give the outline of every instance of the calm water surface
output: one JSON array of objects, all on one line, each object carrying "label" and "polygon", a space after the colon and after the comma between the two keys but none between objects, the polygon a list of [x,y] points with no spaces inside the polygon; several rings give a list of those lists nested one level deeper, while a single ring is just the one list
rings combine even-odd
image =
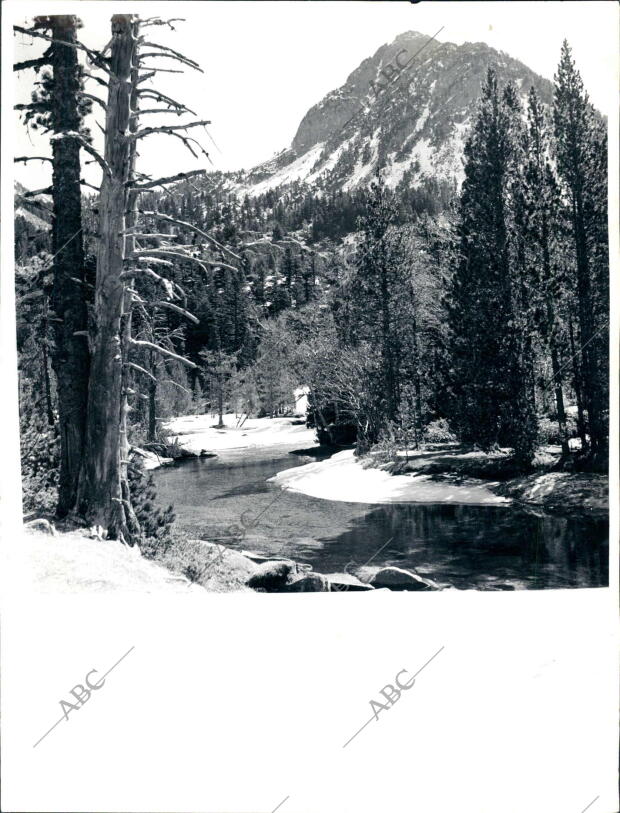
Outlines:
[{"label": "calm water surface", "polygon": [[205,539],[226,533],[228,526],[257,519],[256,527],[241,542],[225,542],[231,546],[285,556],[311,564],[316,572],[326,573],[391,565],[410,567],[444,585],[464,589],[529,589],[606,586],[608,582],[608,522],[537,514],[515,507],[453,505],[449,504],[402,504],[380,505],[327,501],[283,490],[266,481],[279,471],[313,461],[315,457],[264,449],[229,453],[224,457],[195,459],[154,471],[159,503],[175,505],[178,525]]}]

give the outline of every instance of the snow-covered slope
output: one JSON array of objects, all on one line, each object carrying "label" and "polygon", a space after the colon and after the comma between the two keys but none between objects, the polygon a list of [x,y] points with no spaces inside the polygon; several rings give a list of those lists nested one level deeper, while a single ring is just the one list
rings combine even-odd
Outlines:
[{"label": "snow-covered slope", "polygon": [[21,590],[25,594],[29,591],[52,593],[75,593],[88,594],[115,591],[164,594],[177,593],[201,593],[202,589],[179,574],[175,574],[157,564],[142,557],[137,547],[129,548],[116,541],[91,539],[86,530],[60,533],[52,536],[40,530],[25,529],[22,535],[8,536],[3,551],[3,568],[11,577],[10,592]]},{"label": "snow-covered slope", "polygon": [[16,181],[14,185],[15,207],[14,216],[23,218],[28,223],[37,230],[46,231],[51,228],[51,209],[48,215],[48,207],[51,206],[49,195],[39,195],[29,198],[24,196],[28,190],[21,184]]},{"label": "snow-covered slope", "polygon": [[351,190],[369,183],[377,171],[381,172],[387,184],[393,188],[403,181],[414,186],[426,179],[458,185],[463,177],[462,160],[463,148],[488,67],[496,67],[501,84],[513,80],[524,100],[531,86],[535,87],[543,101],[549,103],[552,98],[552,84],[515,59],[482,43],[440,43],[416,32],[405,32],[391,43],[381,46],[373,56],[363,61],[351,74],[343,86],[329,93],[303,117],[290,148],[250,171],[229,176],[226,185],[230,191],[255,196],[277,187],[299,182],[318,190]]}]

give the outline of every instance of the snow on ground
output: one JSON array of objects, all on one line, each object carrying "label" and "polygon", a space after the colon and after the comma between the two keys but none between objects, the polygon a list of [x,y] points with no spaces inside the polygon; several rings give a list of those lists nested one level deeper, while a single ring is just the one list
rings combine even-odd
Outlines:
[{"label": "snow on ground", "polygon": [[390,157],[390,162],[383,169],[381,174],[386,186],[392,189],[396,188],[401,181],[406,171],[409,170],[416,159],[414,157],[410,156],[399,162],[393,160],[393,153]]},{"label": "snow on ground", "polygon": [[414,158],[419,164],[421,174],[431,175],[434,171],[433,159],[435,155],[435,151],[428,138],[421,138],[415,146],[413,153]]},{"label": "snow on ground", "polygon": [[348,148],[354,137],[351,137],[342,143],[337,149],[332,152],[326,160],[322,163],[317,164],[318,169],[313,169],[312,173],[305,179],[307,184],[312,184],[326,173],[334,168],[343,152]]},{"label": "snow on ground", "polygon": [[23,535],[7,536],[6,543],[3,547],[3,571],[11,574],[10,590],[33,589],[38,592],[93,593],[111,591],[171,593],[203,593],[202,588],[189,582],[185,577],[176,574],[142,557],[137,547],[130,548],[116,541],[89,538],[87,530],[58,533],[54,536],[38,530],[24,529]]},{"label": "snow on ground", "polygon": [[149,470],[157,468],[161,466],[172,464],[175,459],[161,456],[154,452],[136,447],[133,447],[132,452],[138,455],[142,460],[144,469]]},{"label": "snow on ground", "polygon": [[203,451],[215,453],[228,450],[278,446],[303,449],[317,445],[315,431],[298,422],[300,418],[258,418],[238,419],[232,412],[224,416],[225,429],[216,429],[217,416],[210,414],[182,416],[172,419],[164,424],[164,430],[169,434],[170,442],[177,438],[179,445],[191,453],[199,454]]},{"label": "snow on ground", "polygon": [[425,124],[428,119],[430,112],[430,103],[427,103],[419,117],[414,128],[417,133],[422,130]]},{"label": "snow on ground", "polygon": [[364,468],[354,456],[353,450],[347,450],[336,454],[327,460],[313,463],[280,472],[270,480],[285,489],[324,499],[349,502],[374,503],[385,503],[408,502],[499,505],[508,505],[512,500],[495,495],[490,488],[494,483],[480,484],[480,480],[457,485],[433,480],[429,475],[393,475],[378,469]]},{"label": "snow on ground", "polygon": [[312,171],[320,156],[324,146],[323,142],[316,144],[316,145],[289,164],[277,170],[274,174],[262,181],[247,188],[247,196],[252,197],[260,195],[278,186],[298,181],[305,181]]},{"label": "snow on ground", "polygon": [[376,164],[378,156],[379,136],[382,127],[378,127],[373,133],[372,137],[368,143],[371,155],[368,163],[364,163],[363,158],[363,149],[358,157],[354,169],[346,183],[342,187],[343,191],[349,191],[360,185],[372,172]]}]

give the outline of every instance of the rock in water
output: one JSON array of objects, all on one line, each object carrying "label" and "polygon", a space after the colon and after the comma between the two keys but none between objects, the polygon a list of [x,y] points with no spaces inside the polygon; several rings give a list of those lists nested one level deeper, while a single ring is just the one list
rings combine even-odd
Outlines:
[{"label": "rock in water", "polygon": [[330,592],[330,583],[323,575],[316,573],[307,573],[307,574],[286,584],[281,590],[284,592]]},{"label": "rock in water", "polygon": [[330,573],[325,575],[331,586],[331,591],[335,592],[360,591],[368,591],[374,589],[371,584],[362,581],[355,576],[345,572],[339,573]]},{"label": "rock in water", "polygon": [[258,589],[270,592],[276,592],[282,590],[287,583],[297,574],[297,567],[295,563],[291,561],[283,560],[281,561],[273,561],[267,562],[259,566],[254,574],[247,580],[246,584],[253,589]]},{"label": "rock in water", "polygon": [[410,571],[396,567],[390,566],[378,571],[372,578],[369,583],[376,588],[381,588],[385,587],[394,590],[407,590],[412,591],[435,590],[441,589],[435,583],[428,579],[423,578],[416,574]]}]

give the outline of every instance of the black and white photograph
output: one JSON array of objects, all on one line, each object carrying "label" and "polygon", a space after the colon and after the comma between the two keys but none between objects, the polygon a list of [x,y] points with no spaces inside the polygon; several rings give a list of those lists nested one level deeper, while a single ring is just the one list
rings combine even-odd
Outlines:
[{"label": "black and white photograph", "polygon": [[[189,607],[197,632],[227,616],[228,632],[210,630],[212,662],[244,671],[262,727],[235,717],[223,724],[223,752],[210,743],[211,767],[243,734],[236,782],[197,803],[177,766],[169,769],[170,789],[154,802],[149,790],[72,792],[25,790],[26,762],[9,753],[7,810],[169,811],[319,813],[335,810],[615,813],[617,801],[617,709],[610,688],[617,676],[618,340],[618,7],[608,2],[126,2],[3,2],[3,371],[7,452],[3,467],[5,620],[4,697],[26,667],[15,663],[20,640],[62,668],[47,627],[57,609],[75,617],[146,604],[163,620],[163,606]],[[364,683],[363,657],[405,638],[407,628],[431,636],[412,653],[385,659],[371,702],[339,720],[337,748],[350,761],[395,704],[423,715],[428,760],[447,761],[442,779],[391,781],[379,770],[379,787],[365,788],[368,767],[331,764],[331,780],[307,763],[295,792],[271,782],[270,738],[295,749],[289,728],[277,730],[277,655],[339,683],[341,656]],[[491,693],[483,717],[503,713],[517,730],[518,681],[526,682],[535,728],[515,733],[507,752],[557,748],[558,767],[528,781],[514,762],[482,788],[448,741],[447,721],[468,728],[447,697],[478,643],[497,659],[515,640],[528,654],[511,676],[502,702]],[[113,713],[104,696],[140,665],[137,617],[148,627],[148,613],[129,611],[131,640],[121,630],[63,672],[53,698],[22,735],[37,761],[71,733],[73,750],[98,738],[85,715]],[[282,695],[316,747],[321,711],[285,688]],[[437,676],[443,697],[420,713],[409,689]],[[403,743],[414,736],[415,715],[384,749],[399,772]],[[432,633],[450,618],[463,627],[460,652]],[[399,617],[383,644],[367,622],[376,612]],[[242,781],[249,741],[263,736],[266,751],[249,758],[255,793]],[[600,782],[576,792],[580,748]],[[253,656],[238,662],[240,642],[231,629],[243,620]],[[496,650],[484,629],[510,612]],[[203,645],[183,622],[174,632],[193,652]],[[39,623],[16,611],[32,601]],[[569,718],[577,727],[568,735],[556,720]],[[181,668],[172,647],[158,654]],[[538,636],[558,649],[543,655]],[[174,636],[162,620],[162,642]]]}]

